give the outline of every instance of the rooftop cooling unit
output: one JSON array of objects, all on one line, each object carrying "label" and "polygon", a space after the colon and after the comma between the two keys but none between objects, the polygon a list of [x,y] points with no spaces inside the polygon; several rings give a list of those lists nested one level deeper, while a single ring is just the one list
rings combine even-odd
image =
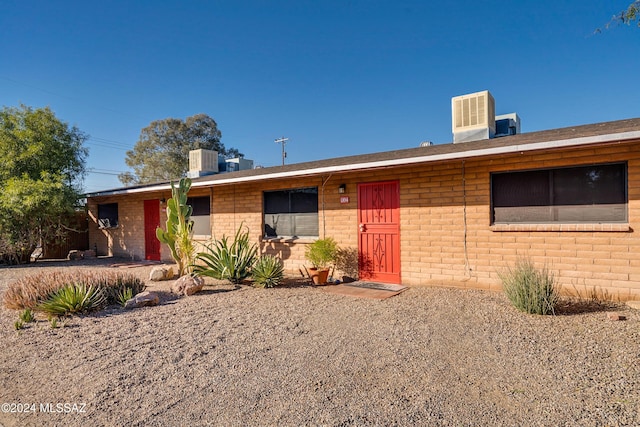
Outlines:
[{"label": "rooftop cooling unit", "polygon": [[196,178],[202,176],[218,173],[218,151],[201,149],[189,151],[189,170],[187,174],[188,178]]},{"label": "rooftop cooling unit", "polygon": [[510,113],[496,116],[496,124],[495,137],[499,137],[520,134],[520,119],[517,113]]},{"label": "rooftop cooling unit", "polygon": [[493,97],[488,90],[455,97],[452,98],[452,129],[455,143],[492,138],[495,134],[495,102]]}]

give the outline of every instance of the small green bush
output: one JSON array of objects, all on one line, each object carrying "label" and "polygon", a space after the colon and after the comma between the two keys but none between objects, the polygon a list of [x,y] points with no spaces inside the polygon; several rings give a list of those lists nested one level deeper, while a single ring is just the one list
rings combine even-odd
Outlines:
[{"label": "small green bush", "polygon": [[101,289],[93,286],[87,286],[84,284],[68,285],[60,289],[51,295],[49,299],[39,304],[36,309],[55,316],[63,316],[69,314],[91,311],[98,309],[106,303],[105,295]]},{"label": "small green bush", "polygon": [[316,268],[328,268],[330,264],[334,263],[338,255],[338,246],[335,240],[330,237],[322,239],[318,239],[308,246],[305,251],[305,258]]},{"label": "small green bush", "polygon": [[266,255],[259,258],[252,269],[252,277],[254,280],[254,286],[261,288],[271,288],[280,284],[284,276],[284,269],[281,260],[271,255]]},{"label": "small green bush", "polygon": [[519,310],[531,314],[555,314],[555,308],[559,300],[559,298],[556,288],[556,283],[554,275],[545,267],[541,269],[537,269],[531,261],[527,259],[522,259],[517,261],[514,268],[508,267],[505,271],[498,273],[502,281],[503,290],[510,302]]},{"label": "small green bush", "polygon": [[52,316],[49,319],[51,329],[55,329],[58,328],[58,317]]},{"label": "small green bush", "polygon": [[229,280],[234,283],[239,283],[251,274],[251,269],[255,261],[258,248],[256,243],[251,244],[249,234],[247,230],[243,231],[242,225],[235,234],[233,242],[229,244],[229,240],[227,236],[223,236],[221,240],[216,241],[211,245],[205,246],[206,251],[198,253],[197,258],[203,265],[198,264],[193,266],[193,271],[195,275],[212,277],[218,279]]},{"label": "small green bush", "polygon": [[35,320],[33,312],[30,308],[26,308],[21,312],[19,317],[22,322],[27,323],[33,322]]},{"label": "small green bush", "polygon": [[16,320],[18,321],[14,322],[14,327],[16,331],[23,329],[24,325],[23,321],[21,320]]}]

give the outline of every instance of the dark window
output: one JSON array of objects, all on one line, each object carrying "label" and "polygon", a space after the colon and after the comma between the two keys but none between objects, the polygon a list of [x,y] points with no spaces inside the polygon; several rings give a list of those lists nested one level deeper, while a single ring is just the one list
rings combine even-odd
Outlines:
[{"label": "dark window", "polygon": [[110,203],[108,204],[98,204],[98,224],[99,228],[114,228],[118,226],[118,203]]},{"label": "dark window", "polygon": [[318,190],[316,186],[309,188],[304,188],[264,192],[264,218],[265,236],[270,237],[318,237]]},{"label": "dark window", "polygon": [[210,197],[206,196],[202,197],[191,197],[187,199],[187,204],[192,206],[192,215],[197,216],[206,215],[210,215]]},{"label": "dark window", "polygon": [[491,178],[492,206],[492,223],[582,223],[627,222],[627,163],[617,163],[575,167],[527,171],[492,173]]},{"label": "dark window", "polygon": [[187,204],[192,207],[192,213],[191,218],[194,222],[193,231],[194,235],[211,235],[210,216],[210,196],[205,196],[203,197],[192,197],[187,199]]}]

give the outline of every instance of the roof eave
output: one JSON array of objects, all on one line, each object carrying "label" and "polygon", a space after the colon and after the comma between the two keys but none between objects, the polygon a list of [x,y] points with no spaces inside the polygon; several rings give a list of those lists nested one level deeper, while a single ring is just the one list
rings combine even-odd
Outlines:
[{"label": "roof eave", "polygon": [[[233,177],[194,182],[192,188],[204,187],[242,183],[272,179],[277,179],[342,172],[381,168],[449,160],[458,160],[497,155],[580,146],[626,141],[640,138],[640,131],[624,132],[540,142],[481,148],[445,153],[357,163],[346,165],[335,165],[305,169],[286,171],[239,177]],[[86,194],[86,197],[95,197],[142,193],[171,190],[170,182],[156,185],[132,188],[126,188]]]}]

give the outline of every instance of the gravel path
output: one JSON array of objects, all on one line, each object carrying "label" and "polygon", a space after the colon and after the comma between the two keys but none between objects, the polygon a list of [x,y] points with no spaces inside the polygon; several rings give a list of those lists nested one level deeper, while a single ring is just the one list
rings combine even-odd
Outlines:
[{"label": "gravel path", "polygon": [[[295,286],[265,290],[227,285],[207,285],[202,293],[176,300],[164,293],[161,306],[125,311],[113,308],[99,314],[71,318],[64,328],[52,330],[44,320],[17,333],[12,326],[19,313],[0,308],[0,403],[35,403],[35,412],[21,414],[0,412],[1,426],[134,426],[223,425],[227,426],[302,425],[567,426],[599,426],[640,425],[640,313],[622,306],[614,308],[628,319],[624,321],[610,321],[604,309],[594,310],[592,305],[570,305],[562,315],[545,317],[520,314],[499,294],[470,290],[415,287],[384,301],[352,298],[324,293],[319,287]],[[61,268],[57,263],[44,263],[28,268],[0,268],[0,293],[14,278],[46,268]],[[151,267],[140,267],[127,270],[146,278]],[[69,403],[69,413],[52,413],[59,403]],[[106,268],[97,263],[71,263],[86,268]]]}]

